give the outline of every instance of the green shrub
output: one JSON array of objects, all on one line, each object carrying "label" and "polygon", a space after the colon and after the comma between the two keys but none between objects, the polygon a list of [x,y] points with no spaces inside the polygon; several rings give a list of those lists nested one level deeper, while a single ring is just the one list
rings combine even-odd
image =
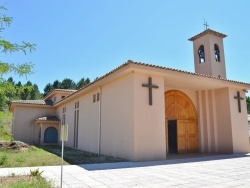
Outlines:
[{"label": "green shrub", "polygon": [[0,156],[0,166],[5,164],[7,160],[7,155],[4,155]]},{"label": "green shrub", "polygon": [[43,172],[44,171],[40,172],[39,168],[36,169],[32,171],[31,169],[30,172],[30,176],[37,177],[41,177],[41,175]]}]

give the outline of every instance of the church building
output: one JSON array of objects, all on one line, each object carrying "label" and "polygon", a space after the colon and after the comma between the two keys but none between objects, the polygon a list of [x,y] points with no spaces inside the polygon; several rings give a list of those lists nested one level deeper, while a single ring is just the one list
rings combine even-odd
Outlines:
[{"label": "church building", "polygon": [[193,44],[195,73],[154,65],[135,62],[130,60],[86,86],[78,90],[55,89],[42,100],[20,100],[11,102],[10,109],[14,116],[12,128],[14,139],[37,145],[60,144],[60,133],[61,125],[68,124],[68,141],[64,142],[66,146],[94,153],[118,157],[133,161],[161,160],[166,159],[169,154],[176,153],[246,153],[250,152],[248,129],[248,120],[245,94],[250,88],[250,84],[227,79],[223,41],[226,35],[209,29],[202,32],[189,39]]}]

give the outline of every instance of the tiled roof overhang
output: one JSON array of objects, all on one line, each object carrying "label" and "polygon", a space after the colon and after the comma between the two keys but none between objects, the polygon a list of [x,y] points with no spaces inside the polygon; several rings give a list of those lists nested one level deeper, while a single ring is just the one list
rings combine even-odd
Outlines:
[{"label": "tiled roof overhang", "polygon": [[21,104],[25,104],[40,105],[45,105],[52,106],[53,104],[54,103],[50,100],[14,100],[16,101],[11,101],[11,103]]},{"label": "tiled roof overhang", "polygon": [[37,118],[36,121],[51,121],[60,122],[60,119],[56,116],[45,116],[43,117]]},{"label": "tiled roof overhang", "polygon": [[196,35],[195,36],[188,39],[189,41],[193,41],[207,34],[210,34],[218,37],[223,38],[227,37],[227,35],[220,33],[210,29],[208,29]]},{"label": "tiled roof overhang", "polygon": [[107,73],[98,79],[83,87],[77,91],[68,96],[54,104],[56,106],[63,102],[68,100],[69,98],[77,96],[80,92],[85,90],[98,82],[120,70],[127,66],[131,65],[135,65],[150,68],[148,69],[163,70],[167,70],[172,71],[178,73],[186,73],[184,74],[199,76],[205,78],[209,78],[211,79],[224,81],[230,83],[238,84],[242,84],[246,86],[249,90],[250,88],[250,84],[248,83],[241,82],[237,81],[229,80],[223,78],[215,77],[213,76],[196,73],[170,68],[149,64],[147,64],[139,62],[135,62],[131,60],[128,60],[128,61],[118,67]]},{"label": "tiled roof overhang", "polygon": [[61,92],[66,93],[73,93],[77,91],[78,90],[66,89],[55,89],[53,90],[47,94],[44,98],[44,99],[48,99],[49,97],[55,93]]}]

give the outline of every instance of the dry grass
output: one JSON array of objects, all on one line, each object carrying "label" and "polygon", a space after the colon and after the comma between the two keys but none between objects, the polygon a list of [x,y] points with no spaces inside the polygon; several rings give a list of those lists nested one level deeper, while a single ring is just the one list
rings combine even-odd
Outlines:
[{"label": "dry grass", "polygon": [[[0,149],[0,168],[19,167],[23,167],[46,166],[54,166],[61,165],[61,146],[31,146],[19,149],[6,149],[9,147],[5,147],[1,146]],[[74,149],[66,147],[64,149],[64,165],[73,164],[85,164],[100,163],[121,162],[125,160],[119,158],[95,154]]]},{"label": "dry grass", "polygon": [[52,187],[51,183],[47,181],[43,178],[39,177],[25,176],[12,176],[8,177],[0,177],[0,187],[3,188],[27,188],[31,187],[42,188],[50,188]]},{"label": "dry grass", "polygon": [[[67,163],[76,165],[79,164],[85,164],[102,163],[121,162],[126,160],[120,158],[114,157],[109,156],[99,155],[92,153],[86,152],[81,150],[77,150],[72,148],[65,147],[64,150],[64,159]],[[61,146],[42,146],[40,148],[55,154],[59,156],[61,156]]]},{"label": "dry grass", "polygon": [[[46,151],[40,148],[34,147],[36,146],[32,146],[24,150],[9,150],[3,147],[0,150],[0,168],[17,167],[25,167],[44,166],[50,166],[61,165],[61,158],[58,156],[52,153]],[[64,164],[66,165],[69,163],[65,162]]]}]

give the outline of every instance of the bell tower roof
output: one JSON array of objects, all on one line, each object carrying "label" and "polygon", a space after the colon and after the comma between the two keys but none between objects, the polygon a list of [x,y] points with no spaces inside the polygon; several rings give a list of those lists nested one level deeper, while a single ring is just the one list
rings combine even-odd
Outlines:
[{"label": "bell tower roof", "polygon": [[199,38],[208,34],[210,34],[218,37],[223,38],[227,37],[227,35],[220,33],[210,29],[206,29],[206,30],[188,39],[189,41],[193,41]]},{"label": "bell tower roof", "polygon": [[207,29],[202,32],[194,36],[187,40],[192,41],[193,45],[195,72],[197,73],[214,76],[214,77],[218,77],[226,79],[226,71],[225,60],[224,49],[223,40],[227,35],[220,33],[210,29]]}]

